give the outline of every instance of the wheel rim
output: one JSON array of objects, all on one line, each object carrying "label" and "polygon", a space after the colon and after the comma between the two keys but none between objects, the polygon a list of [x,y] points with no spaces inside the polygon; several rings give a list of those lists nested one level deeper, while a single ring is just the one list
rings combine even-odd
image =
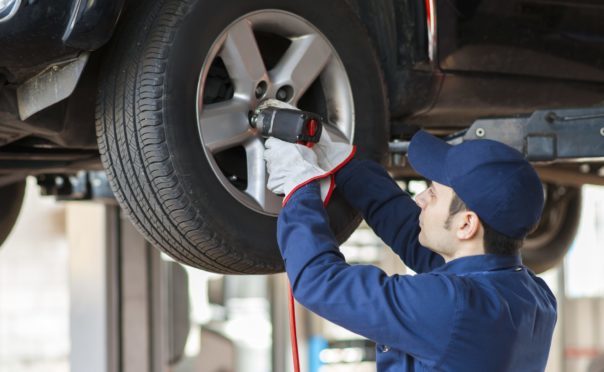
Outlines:
[{"label": "wheel rim", "polygon": [[249,125],[248,116],[264,99],[277,98],[306,110],[319,112],[350,141],[354,134],[354,105],[350,83],[343,64],[333,47],[322,33],[306,20],[292,13],[275,10],[264,10],[247,14],[230,24],[214,42],[202,66],[197,87],[197,123],[202,146],[213,172],[227,191],[243,205],[265,215],[276,216],[281,208],[282,198],[274,194],[265,187],[268,176],[263,158],[264,150],[264,139]]}]

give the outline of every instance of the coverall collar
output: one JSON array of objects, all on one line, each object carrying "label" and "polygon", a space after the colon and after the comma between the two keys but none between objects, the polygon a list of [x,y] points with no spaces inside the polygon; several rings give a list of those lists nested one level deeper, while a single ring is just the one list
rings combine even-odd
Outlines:
[{"label": "coverall collar", "polygon": [[432,272],[444,272],[457,274],[501,270],[513,268],[519,268],[523,267],[520,255],[509,256],[492,254],[483,254],[479,255],[475,255],[462,257],[450,261],[444,265],[437,268]]}]

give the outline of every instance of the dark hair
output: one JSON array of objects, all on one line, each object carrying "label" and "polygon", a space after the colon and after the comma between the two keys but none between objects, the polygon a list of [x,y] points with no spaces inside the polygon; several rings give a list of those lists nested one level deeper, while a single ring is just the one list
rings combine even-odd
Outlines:
[{"label": "dark hair", "polygon": [[[484,244],[485,253],[503,255],[516,255],[523,244],[524,239],[514,239],[498,232],[488,225],[484,221],[480,220],[484,230],[483,244]],[[445,223],[445,228],[449,229],[452,216],[460,212],[468,209],[464,202],[459,198],[457,194],[453,191],[453,197],[450,204],[449,215]]]},{"label": "dark hair", "polygon": [[483,238],[485,253],[504,255],[517,255],[523,243],[524,239],[518,239],[512,238],[498,232],[483,221],[481,221],[484,231],[484,236]]}]

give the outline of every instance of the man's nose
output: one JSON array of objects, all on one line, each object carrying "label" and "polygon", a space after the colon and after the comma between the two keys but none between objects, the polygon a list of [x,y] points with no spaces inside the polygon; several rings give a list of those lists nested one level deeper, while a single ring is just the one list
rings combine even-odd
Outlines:
[{"label": "man's nose", "polygon": [[425,195],[426,191],[423,191],[415,197],[415,201],[418,206],[422,209],[423,209],[426,204],[425,199]]}]

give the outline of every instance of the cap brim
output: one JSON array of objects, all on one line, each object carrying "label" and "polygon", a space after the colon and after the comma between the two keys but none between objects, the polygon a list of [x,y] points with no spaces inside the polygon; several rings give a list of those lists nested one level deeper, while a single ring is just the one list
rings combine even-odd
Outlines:
[{"label": "cap brim", "polygon": [[411,165],[419,174],[426,178],[451,187],[446,170],[446,159],[448,151],[452,146],[448,144],[444,141],[424,131],[419,131],[412,137],[408,150],[408,158]]}]

